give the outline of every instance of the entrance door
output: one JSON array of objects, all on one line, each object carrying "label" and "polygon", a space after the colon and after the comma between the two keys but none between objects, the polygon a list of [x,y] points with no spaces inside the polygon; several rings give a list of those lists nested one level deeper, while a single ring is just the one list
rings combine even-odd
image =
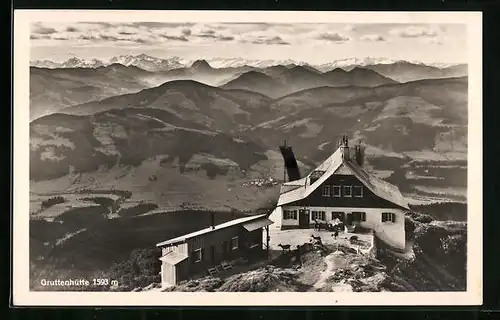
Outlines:
[{"label": "entrance door", "polygon": [[213,246],[210,246],[210,260],[212,265],[216,264],[215,263],[215,246],[211,245]]},{"label": "entrance door", "polygon": [[177,284],[176,273],[176,265],[172,265],[168,263],[164,262],[163,262],[161,266],[162,278],[162,282],[168,285],[175,285]]},{"label": "entrance door", "polygon": [[350,226],[353,224],[353,217],[352,213],[348,213],[346,214],[345,225]]},{"label": "entrance door", "polygon": [[299,210],[299,227],[302,228],[308,228],[310,225],[310,217],[309,210],[308,210],[303,209]]},{"label": "entrance door", "polygon": [[229,246],[229,242],[228,241],[224,241],[222,244],[222,256],[224,259],[228,259],[229,257],[230,250]]}]

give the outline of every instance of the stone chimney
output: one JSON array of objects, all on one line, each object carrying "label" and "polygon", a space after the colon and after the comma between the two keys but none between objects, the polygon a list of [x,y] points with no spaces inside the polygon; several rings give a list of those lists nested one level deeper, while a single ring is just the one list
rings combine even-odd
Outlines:
[{"label": "stone chimney", "polygon": [[349,160],[349,152],[348,139],[347,135],[343,135],[342,138],[340,145],[341,152],[342,154],[342,158],[345,160]]}]

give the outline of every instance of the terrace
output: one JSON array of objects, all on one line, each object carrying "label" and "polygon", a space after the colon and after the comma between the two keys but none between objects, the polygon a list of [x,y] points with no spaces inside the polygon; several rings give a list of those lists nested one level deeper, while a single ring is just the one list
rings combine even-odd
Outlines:
[{"label": "terrace", "polygon": [[[288,243],[293,250],[298,246],[306,243],[310,243],[313,238],[311,236],[320,237],[323,244],[333,246],[341,246],[351,248],[360,253],[365,254],[369,252],[373,246],[374,242],[374,233],[368,230],[360,230],[355,232],[339,232],[337,237],[335,239],[333,231],[322,230],[320,231],[312,229],[296,229],[282,230],[270,228],[270,241],[269,245],[271,250],[281,250],[279,244],[287,245]],[[357,240],[351,240],[352,236],[356,236]]]}]

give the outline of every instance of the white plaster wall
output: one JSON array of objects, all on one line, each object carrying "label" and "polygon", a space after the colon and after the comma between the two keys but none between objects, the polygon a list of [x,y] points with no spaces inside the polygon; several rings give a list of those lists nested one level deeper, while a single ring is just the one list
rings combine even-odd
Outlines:
[{"label": "white plaster wall", "polygon": [[274,223],[269,227],[272,228],[281,228],[283,217],[282,207],[281,206],[277,206],[269,216],[269,220],[270,220]]},{"label": "white plaster wall", "polygon": [[[360,208],[344,207],[307,207],[306,209],[310,210],[310,223],[313,223],[311,211],[324,211],[326,220],[323,222],[330,223],[332,220],[332,212],[342,212],[346,213],[359,212],[366,212],[366,220],[360,223],[361,226],[375,231],[377,237],[389,245],[400,249],[404,249],[406,244],[405,237],[405,215],[404,211],[397,209]],[[396,214],[396,222],[382,222],[382,212],[391,212]],[[288,220],[283,219],[283,211],[281,211],[282,226],[298,226],[299,224],[298,220]],[[303,209],[305,207],[283,206],[281,210],[298,210]]]}]

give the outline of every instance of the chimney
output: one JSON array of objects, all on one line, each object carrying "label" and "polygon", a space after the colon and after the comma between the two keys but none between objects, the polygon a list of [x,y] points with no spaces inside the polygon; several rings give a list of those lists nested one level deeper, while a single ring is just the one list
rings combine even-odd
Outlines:
[{"label": "chimney", "polygon": [[342,154],[342,158],[345,160],[349,160],[349,152],[348,139],[347,135],[343,135],[342,138],[340,146]]},{"label": "chimney", "polygon": [[213,231],[215,228],[215,219],[214,214],[212,211],[210,214],[211,223],[212,224],[210,225]]},{"label": "chimney", "polygon": [[360,144],[359,143],[355,145],[355,159],[357,164],[361,167],[363,166],[364,162],[364,150]]}]

